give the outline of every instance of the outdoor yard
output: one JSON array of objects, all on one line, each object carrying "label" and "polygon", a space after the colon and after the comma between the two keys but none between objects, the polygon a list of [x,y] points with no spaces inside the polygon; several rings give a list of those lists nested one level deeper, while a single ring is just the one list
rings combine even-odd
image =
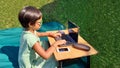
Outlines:
[{"label": "outdoor yard", "polygon": [[91,68],[120,68],[120,57],[119,59],[120,53],[120,0],[1,0],[0,3],[0,30],[4,29],[11,28],[21,27],[18,20],[18,14],[20,9],[24,6],[30,5],[38,8],[42,11],[43,15],[43,19],[44,23],[47,22],[51,22],[53,21],[60,22],[65,25],[66,25],[67,20],[72,20],[70,21],[74,22],[80,26],[80,35],[94,47],[98,52],[98,54],[91,56],[90,65]]}]

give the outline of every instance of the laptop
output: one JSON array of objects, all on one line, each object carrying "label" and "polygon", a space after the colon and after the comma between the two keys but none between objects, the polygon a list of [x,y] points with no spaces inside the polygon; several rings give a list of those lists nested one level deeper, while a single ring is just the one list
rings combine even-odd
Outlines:
[{"label": "laptop", "polygon": [[[74,48],[75,46],[75,48],[87,51],[91,50],[90,49],[90,47],[84,44],[79,44],[78,42],[79,28],[76,24],[70,21],[68,21],[68,32],[70,33],[66,34],[65,35],[64,31],[60,30],[62,31],[57,31],[59,32],[63,35],[60,37],[55,38],[55,40],[60,40],[65,39],[67,41],[66,44],[62,45],[59,46],[64,46],[73,45]],[[73,29],[74,28],[78,29],[77,30],[75,33]]]}]

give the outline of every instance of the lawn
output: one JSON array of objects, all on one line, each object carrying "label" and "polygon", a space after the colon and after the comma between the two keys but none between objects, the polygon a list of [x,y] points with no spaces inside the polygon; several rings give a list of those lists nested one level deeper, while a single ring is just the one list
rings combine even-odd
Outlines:
[{"label": "lawn", "polygon": [[1,0],[0,3],[0,29],[10,28],[15,27],[20,27],[20,25],[18,19],[18,14],[21,9],[25,6],[31,5],[32,6],[36,6],[34,7],[40,8],[44,5],[45,5],[54,1],[55,0],[39,0],[41,1],[36,0],[32,1],[34,0]]},{"label": "lawn", "polygon": [[120,41],[119,43],[120,37],[120,8],[119,10],[120,1],[118,0],[38,0],[16,0],[2,0],[4,1],[0,1],[0,29],[3,29],[15,27],[21,27],[18,21],[17,16],[17,15],[19,11],[23,6],[30,5],[34,6],[38,8],[42,11],[43,15],[43,20],[44,22],[57,21],[63,23],[61,24],[65,24],[68,21],[66,20],[70,20],[74,22],[80,26],[80,35],[90,43],[94,48],[98,50],[99,53],[96,55],[91,56],[91,68],[120,68],[120,57],[119,59],[120,53]]}]

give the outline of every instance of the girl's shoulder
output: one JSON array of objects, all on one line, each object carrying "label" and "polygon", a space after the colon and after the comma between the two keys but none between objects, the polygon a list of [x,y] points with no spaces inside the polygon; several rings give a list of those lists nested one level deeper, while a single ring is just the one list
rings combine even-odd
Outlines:
[{"label": "girl's shoulder", "polygon": [[35,39],[39,38],[34,34],[28,31],[23,31],[22,36],[23,38],[28,39],[34,39],[37,38]]}]

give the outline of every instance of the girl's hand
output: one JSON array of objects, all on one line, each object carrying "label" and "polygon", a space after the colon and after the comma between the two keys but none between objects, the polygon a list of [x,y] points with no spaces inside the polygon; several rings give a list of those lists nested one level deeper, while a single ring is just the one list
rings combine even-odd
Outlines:
[{"label": "girl's hand", "polygon": [[58,47],[56,46],[64,44],[66,43],[66,40],[60,40],[56,41],[53,45],[54,47]]},{"label": "girl's hand", "polygon": [[49,36],[55,38],[56,37],[60,37],[61,35],[61,33],[49,33]]}]

